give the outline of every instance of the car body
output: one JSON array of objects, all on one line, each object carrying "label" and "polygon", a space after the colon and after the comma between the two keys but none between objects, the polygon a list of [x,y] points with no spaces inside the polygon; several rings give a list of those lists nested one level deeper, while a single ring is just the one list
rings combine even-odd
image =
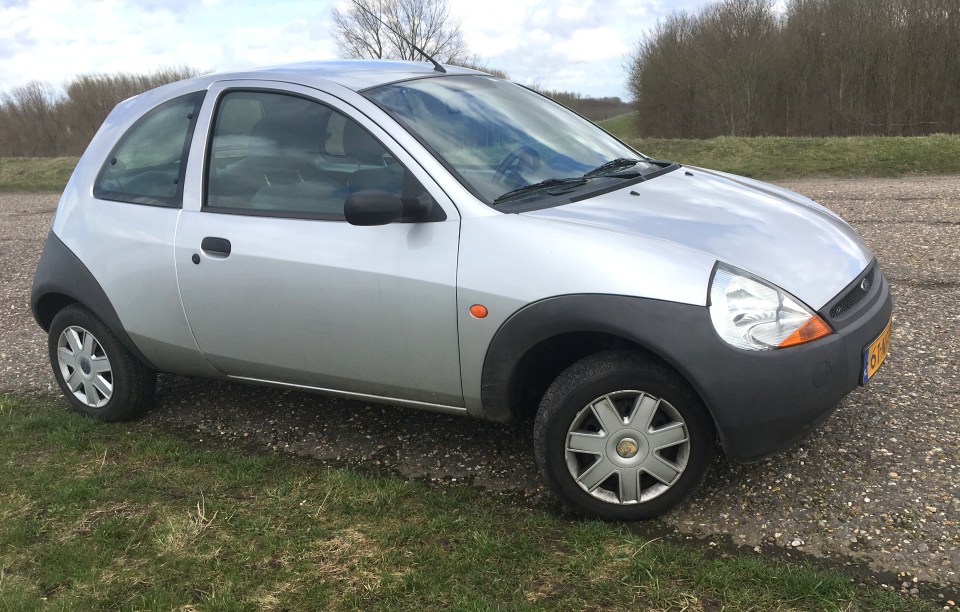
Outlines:
[{"label": "car body", "polygon": [[886,355],[892,309],[889,287],[868,247],[840,217],[803,196],[759,181],[647,158],[559,105],[517,85],[471,70],[415,62],[347,61],[295,65],[197,77],[149,91],[117,105],[83,154],[61,198],[35,277],[31,306],[38,323],[49,332],[52,368],[72,407],[105,420],[128,419],[149,403],[155,371],[282,386],[500,421],[536,414],[536,453],[547,480],[568,504],[587,515],[633,519],[657,516],[690,494],[710,464],[715,437],[732,460],[753,461],[779,451],[805,436],[845,395],[870,378]]}]

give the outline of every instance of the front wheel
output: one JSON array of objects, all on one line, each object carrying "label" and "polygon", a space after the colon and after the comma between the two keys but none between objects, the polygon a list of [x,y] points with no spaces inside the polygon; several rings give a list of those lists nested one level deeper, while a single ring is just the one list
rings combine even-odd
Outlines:
[{"label": "front wheel", "polygon": [[715,435],[712,421],[700,398],[678,374],[664,364],[631,352],[610,351],[589,356],[571,366],[555,380],[544,395],[536,420],[534,432],[535,451],[541,472],[555,493],[574,510],[585,515],[614,520],[641,520],[659,516],[687,498],[700,483],[712,461]]},{"label": "front wheel", "polygon": [[48,332],[48,345],[51,364],[56,379],[67,400],[76,411],[106,421],[118,421],[133,418],[146,410],[155,390],[156,374],[137,359],[96,316],[78,304],[72,304],[59,311],[53,319]]}]

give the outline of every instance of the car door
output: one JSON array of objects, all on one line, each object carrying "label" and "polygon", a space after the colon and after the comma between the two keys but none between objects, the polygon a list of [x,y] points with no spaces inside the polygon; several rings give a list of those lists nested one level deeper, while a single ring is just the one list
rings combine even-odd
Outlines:
[{"label": "car door", "polygon": [[[233,83],[212,88],[200,120],[210,118],[202,188],[193,190],[200,201],[184,207],[177,227],[175,256],[182,303],[198,347],[210,364],[231,377],[296,385],[450,407],[462,407],[456,315],[456,269],[460,221],[455,208],[418,165],[386,132],[341,100],[312,89],[290,85]],[[369,227],[352,226],[343,219],[343,202],[349,193],[364,189],[380,189],[433,205],[426,220]]]}]

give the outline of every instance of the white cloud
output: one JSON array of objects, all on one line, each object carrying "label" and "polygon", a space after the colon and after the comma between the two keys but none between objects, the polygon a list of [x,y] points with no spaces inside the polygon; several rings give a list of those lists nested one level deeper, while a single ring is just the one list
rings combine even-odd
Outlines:
[{"label": "white cloud", "polygon": [[329,39],[329,9],[321,3],[299,0],[271,6],[248,2],[237,2],[224,5],[221,0],[205,0],[201,3],[184,0],[141,0],[134,2],[104,1],[77,3],[65,0],[35,0],[0,5],[0,92],[36,78],[58,84],[80,73],[150,72],[162,66],[187,65],[207,71],[294,61],[335,58],[335,47]]},{"label": "white cloud", "polygon": [[680,5],[701,5],[708,0],[688,0],[682,3],[657,0],[556,0],[550,2],[507,0],[489,0],[485,2],[456,3],[454,8],[462,18],[463,28],[469,44],[490,66],[504,70],[515,80],[557,90],[574,91],[590,95],[627,97],[621,60],[629,52],[642,32],[654,25],[658,19]]},{"label": "white cloud", "polygon": [[618,31],[610,27],[597,27],[599,28],[581,29],[573,31],[570,36],[558,42],[553,48],[554,52],[570,61],[601,61],[621,57],[628,51],[630,47]]},{"label": "white cloud", "polygon": [[[76,74],[96,72],[149,72],[165,65],[185,65],[208,70],[333,58],[337,51],[331,35],[330,8],[336,0],[276,0],[269,4],[246,0],[103,0],[76,2],[69,0],[0,0],[0,92],[38,78],[57,85]],[[673,8],[696,7],[711,0],[486,0],[482,2],[450,0],[451,13],[459,19],[471,50],[493,67],[503,69],[520,82],[595,95],[626,95],[621,60],[642,33]]]}]

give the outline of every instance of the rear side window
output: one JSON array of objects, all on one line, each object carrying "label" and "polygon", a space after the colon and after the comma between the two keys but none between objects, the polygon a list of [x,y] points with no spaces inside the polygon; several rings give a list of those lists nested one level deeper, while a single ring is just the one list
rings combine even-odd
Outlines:
[{"label": "rear side window", "polygon": [[185,172],[189,147],[198,112],[205,92],[197,92],[168,101],[149,112],[127,131],[107,159],[94,186],[94,197],[102,199],[158,206],[179,207],[182,202],[182,185]]}]

